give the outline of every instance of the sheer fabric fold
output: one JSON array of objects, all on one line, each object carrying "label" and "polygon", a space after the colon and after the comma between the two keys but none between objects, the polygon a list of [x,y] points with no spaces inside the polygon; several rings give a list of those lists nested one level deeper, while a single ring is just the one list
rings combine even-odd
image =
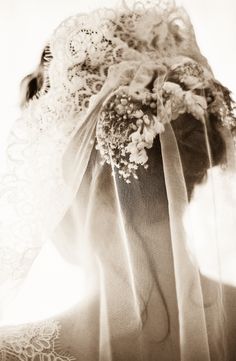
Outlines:
[{"label": "sheer fabric fold", "polygon": [[[234,264],[236,249],[234,233],[236,196],[235,189],[235,120],[228,90],[216,81],[205,59],[198,49],[190,21],[183,10],[170,3],[137,2],[131,9],[127,4],[119,10],[105,10],[70,18],[55,31],[50,44],[51,54],[50,62],[45,68],[45,87],[26,107],[11,133],[8,147],[9,173],[1,181],[0,268],[1,311],[0,352],[1,360],[100,361],[142,360],[179,361],[233,361],[236,353],[235,339],[236,333],[236,276]],[[90,289],[83,304],[76,305],[65,314],[59,314],[44,322],[11,327],[6,315],[31,271],[40,249],[49,238],[66,263],[82,269]],[[121,93],[121,104],[128,106],[133,102],[136,114],[131,134],[121,123],[113,123],[113,104]],[[144,136],[146,143],[136,150],[136,138]],[[131,140],[135,143],[122,150],[121,144]],[[122,107],[118,107],[117,114],[127,116]],[[137,121],[144,115],[143,125]],[[147,34],[142,32],[148,23]],[[152,96],[153,101],[145,103]]]}]

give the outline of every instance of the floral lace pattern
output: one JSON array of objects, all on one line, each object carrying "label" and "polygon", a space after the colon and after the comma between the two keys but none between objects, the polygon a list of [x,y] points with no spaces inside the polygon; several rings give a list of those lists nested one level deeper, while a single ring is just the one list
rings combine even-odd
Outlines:
[{"label": "floral lace pattern", "polygon": [[[153,7],[158,15],[158,22],[169,25],[172,31],[170,36],[174,42],[173,13],[178,18],[177,9],[171,3],[162,1],[152,3],[147,1],[142,8],[139,3],[117,9],[101,9],[89,14],[74,16],[64,21],[54,33],[47,48],[47,61],[45,66],[44,83],[40,91],[28,104],[10,134],[8,150],[9,165],[7,174],[1,181],[1,196],[0,200],[1,216],[0,247],[1,283],[10,280],[23,279],[36,256],[44,239],[50,234],[65,210],[70,198],[62,172],[62,158],[66,148],[75,133],[81,126],[88,112],[93,108],[96,97],[100,97],[104,85],[108,80],[108,76],[112,71],[113,66],[135,57],[140,57],[142,52],[148,51],[151,55],[157,53],[157,48],[152,45],[152,35],[156,40],[161,28],[155,26],[154,17],[150,27],[150,41],[139,36],[140,30],[147,23],[146,12]],[[113,82],[116,74],[110,81],[110,89],[114,86]],[[166,54],[173,48],[168,46]],[[190,26],[188,20],[186,27]]]},{"label": "floral lace pattern", "polygon": [[18,327],[9,327],[7,329],[0,330],[0,351],[1,361],[30,361],[28,360],[37,361],[75,361],[76,359],[66,353],[60,353],[58,346],[58,340],[60,332],[60,327],[56,321],[47,321],[49,322],[44,322],[34,325],[26,325]]}]

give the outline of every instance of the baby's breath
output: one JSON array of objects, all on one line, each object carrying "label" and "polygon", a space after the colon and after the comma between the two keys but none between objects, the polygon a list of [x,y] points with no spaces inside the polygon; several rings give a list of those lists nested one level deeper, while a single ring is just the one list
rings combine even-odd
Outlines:
[{"label": "baby's breath", "polygon": [[145,87],[141,90],[131,92],[128,86],[121,87],[105,102],[97,124],[97,149],[99,150],[104,161],[110,164],[112,163],[117,170],[119,175],[128,183],[130,183],[130,177],[137,179],[137,169],[141,166],[148,169],[148,155],[147,150],[153,146],[154,139],[165,130],[165,124],[176,119],[182,114],[187,113],[191,114],[200,121],[204,122],[206,114],[214,114],[224,127],[235,128],[235,118],[233,114],[233,106],[228,90],[209,76],[209,72],[200,65],[193,61],[188,61],[184,58],[183,63],[176,66],[171,65],[166,76],[161,83],[157,78],[153,80],[153,89],[151,90]]}]

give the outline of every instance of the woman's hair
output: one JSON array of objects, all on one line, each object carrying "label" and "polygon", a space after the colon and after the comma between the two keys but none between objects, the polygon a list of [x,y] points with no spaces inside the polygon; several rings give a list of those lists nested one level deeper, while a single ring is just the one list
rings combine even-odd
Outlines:
[{"label": "woman's hair", "polygon": [[39,64],[36,69],[33,73],[29,74],[22,80],[20,85],[21,91],[21,100],[20,104],[22,108],[30,99],[31,99],[39,93],[45,81],[45,73],[44,68],[47,63],[52,59],[52,55],[51,55],[49,46],[47,45],[43,50]]},{"label": "woman's hair", "polygon": [[171,123],[174,130],[179,149],[188,196],[190,201],[194,188],[194,186],[202,182],[207,177],[207,171],[210,167],[223,164],[225,160],[226,149],[224,140],[219,128],[219,120],[213,115],[210,113],[205,126],[201,121],[197,120],[194,116],[188,113],[185,113],[176,120]]},{"label": "woman's hair", "polygon": [[[198,120],[190,113],[185,113],[171,123],[176,136],[181,158],[189,201],[195,186],[203,181],[207,174],[207,170],[212,166],[219,165],[223,163],[225,159],[225,144],[221,133],[219,129],[219,122],[215,116],[210,113],[205,130],[203,123]],[[39,93],[45,81],[45,74],[44,67],[52,58],[49,46],[46,46],[43,51],[41,57],[40,62],[37,68],[33,73],[26,76],[21,82],[22,96],[22,106]],[[210,155],[206,144],[208,140],[211,153]],[[160,147],[155,147],[156,141],[154,147],[158,152],[162,151]],[[206,130],[208,139],[206,141]],[[47,88],[51,87],[48,83]]]}]

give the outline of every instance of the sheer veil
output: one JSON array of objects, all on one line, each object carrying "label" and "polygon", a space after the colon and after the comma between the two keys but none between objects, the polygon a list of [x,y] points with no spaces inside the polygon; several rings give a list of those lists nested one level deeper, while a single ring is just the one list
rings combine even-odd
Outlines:
[{"label": "sheer veil", "polygon": [[[9,138],[8,154],[9,172],[1,179],[0,220],[0,301],[1,308],[0,351],[1,360],[94,361],[122,360],[217,361],[235,360],[236,311],[235,306],[236,273],[232,271],[236,252],[234,232],[236,196],[235,187],[235,126],[234,105],[229,90],[217,81],[197,45],[192,25],[186,12],[171,1],[127,1],[112,9],[101,9],[89,14],[81,14],[65,20],[55,31],[44,53],[43,79],[40,90],[24,107],[21,118],[16,121]],[[63,341],[63,327],[56,319],[18,326],[10,326],[5,316],[10,304],[16,299],[43,245],[49,238],[66,261],[82,268],[92,291],[83,309],[76,311],[67,321],[71,325]]]}]

